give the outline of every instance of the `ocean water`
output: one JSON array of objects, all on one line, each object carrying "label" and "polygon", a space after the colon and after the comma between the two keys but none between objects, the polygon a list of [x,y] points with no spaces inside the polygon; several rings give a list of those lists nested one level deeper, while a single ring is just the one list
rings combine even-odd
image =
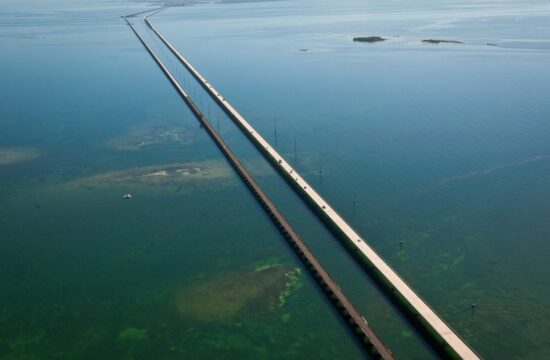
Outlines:
[{"label": "ocean water", "polygon": [[[155,24],[258,130],[277,147],[305,176],[481,355],[488,358],[542,359],[550,356],[549,286],[550,140],[550,70],[550,4],[541,1],[415,2],[314,1],[287,1],[197,4],[168,9],[152,17]],[[262,274],[262,268],[302,269],[297,260],[179,98],[119,16],[148,8],[141,3],[78,1],[7,1],[0,4],[0,81],[0,130],[0,358],[171,358],[211,356],[229,358],[297,358],[312,353],[321,358],[360,358],[358,346],[304,270],[274,281],[276,285],[265,289],[256,283],[238,292],[251,298],[234,314],[209,322],[219,308],[192,319],[180,311],[182,294],[243,272]],[[213,105],[168,52],[136,19],[137,25],[245,163],[398,358],[428,358],[433,356],[425,343],[227,119]],[[214,176],[181,181],[162,175],[170,165],[211,170]],[[381,35],[389,40],[377,44],[353,43],[353,36]],[[464,44],[421,44],[422,39],[462,40]],[[130,201],[121,198],[126,191],[135,195]]]},{"label": "ocean water", "polygon": [[[94,3],[66,3],[49,4],[44,10],[15,3],[3,10],[3,83],[11,86],[2,88],[2,147],[0,227],[1,231],[0,359],[174,358],[189,357],[259,358],[276,357],[299,358],[301,354],[314,352],[325,358],[340,356],[359,358],[361,353],[343,325],[243,185],[224,162],[223,157],[165,81],[119,16],[144,8],[130,4]],[[212,169],[212,175],[186,181],[163,179],[162,172],[174,164],[190,164],[190,169]],[[195,318],[183,309],[190,294],[219,300],[205,303]],[[265,278],[260,270],[267,268],[289,269],[289,276]],[[232,278],[237,292],[218,293],[216,283]],[[233,279],[242,272],[249,281],[241,285]],[[121,198],[127,191],[133,194],[131,201]],[[225,307],[224,296],[233,300]],[[194,290],[203,281],[207,287]]]}]

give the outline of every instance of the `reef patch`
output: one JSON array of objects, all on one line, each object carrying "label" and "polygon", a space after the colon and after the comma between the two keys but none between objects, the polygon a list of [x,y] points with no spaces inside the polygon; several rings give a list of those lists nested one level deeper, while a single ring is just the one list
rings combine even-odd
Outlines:
[{"label": "reef patch", "polygon": [[229,320],[238,316],[259,312],[263,313],[275,311],[284,304],[284,300],[288,295],[289,289],[295,288],[296,279],[299,272],[293,268],[281,265],[255,270],[241,270],[219,274],[183,289],[176,294],[175,305],[178,313],[185,318],[203,322],[215,322]]},{"label": "reef patch", "polygon": [[9,165],[23,162],[31,160],[37,158],[42,154],[37,149],[28,147],[0,147],[0,166],[5,165]]},{"label": "reef patch", "polygon": [[168,124],[148,123],[150,124],[144,124],[131,128],[127,134],[112,139],[107,142],[108,146],[120,151],[137,151],[155,148],[162,148],[176,146],[181,146],[192,143],[193,140],[191,134],[184,127],[176,125]]},{"label": "reef patch", "polygon": [[163,188],[167,190],[173,189],[173,185],[177,186],[183,184],[195,182],[199,182],[230,179],[233,175],[232,170],[225,161],[217,160],[208,160],[208,161],[188,163],[175,163],[133,168],[108,172],[92,176],[75,179],[64,184],[65,188],[71,190],[84,189],[88,190],[118,187],[126,189],[149,187],[150,188]]}]

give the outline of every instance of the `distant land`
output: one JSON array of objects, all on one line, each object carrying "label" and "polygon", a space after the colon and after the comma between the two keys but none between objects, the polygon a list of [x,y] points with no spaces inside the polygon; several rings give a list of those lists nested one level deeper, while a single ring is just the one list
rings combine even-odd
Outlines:
[{"label": "distant land", "polygon": [[421,41],[423,42],[421,43],[436,44],[446,43],[455,44],[464,44],[464,42],[455,40],[443,40],[429,39],[425,39]]},{"label": "distant land", "polygon": [[386,40],[385,38],[378,36],[369,36],[367,37],[357,37],[353,38],[353,41],[358,42],[364,42],[371,43],[382,42]]}]

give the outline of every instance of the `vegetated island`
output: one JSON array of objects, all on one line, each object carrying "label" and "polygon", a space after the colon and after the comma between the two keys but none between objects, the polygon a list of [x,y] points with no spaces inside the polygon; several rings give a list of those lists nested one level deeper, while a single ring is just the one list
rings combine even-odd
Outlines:
[{"label": "vegetated island", "polygon": [[360,42],[373,43],[386,41],[387,39],[384,38],[379,36],[369,36],[367,37],[357,37],[353,38],[353,41],[356,42]]},{"label": "vegetated island", "polygon": [[421,41],[422,43],[433,44],[449,43],[450,44],[464,44],[464,42],[455,40],[449,40],[431,39],[425,39]]}]

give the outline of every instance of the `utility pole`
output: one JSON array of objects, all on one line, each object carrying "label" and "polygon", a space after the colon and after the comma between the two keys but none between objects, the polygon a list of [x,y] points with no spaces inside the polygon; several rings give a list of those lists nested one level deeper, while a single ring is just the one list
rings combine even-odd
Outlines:
[{"label": "utility pole", "polygon": [[294,162],[296,165],[297,157],[297,149],[296,138],[296,134],[294,137]]},{"label": "utility pole", "polygon": [[355,218],[356,214],[356,192],[354,191],[353,195],[352,204],[352,208],[353,218]]},{"label": "utility pole", "polygon": [[275,145],[277,145],[277,118],[274,118],[274,127],[275,141]]}]

